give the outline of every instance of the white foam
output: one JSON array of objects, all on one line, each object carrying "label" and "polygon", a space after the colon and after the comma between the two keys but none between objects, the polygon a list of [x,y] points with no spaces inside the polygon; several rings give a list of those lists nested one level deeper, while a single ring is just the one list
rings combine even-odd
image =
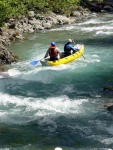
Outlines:
[{"label": "white foam", "polygon": [[79,23],[79,25],[83,26],[81,25],[86,25],[95,24],[93,25],[97,24],[96,25],[102,24],[100,25],[104,24],[108,24],[109,22],[109,24],[113,23],[113,20],[107,21],[108,22],[104,21],[101,21],[96,18],[98,20],[92,19],[85,22]]},{"label": "white foam", "polygon": [[104,31],[100,30],[102,31],[98,31],[97,30],[96,35],[109,35],[113,34],[113,32],[111,31]]},{"label": "white foam", "polygon": [[[36,81],[41,82],[47,84],[53,82],[53,80],[55,80],[57,76],[59,76],[60,71],[62,74],[63,72],[72,70],[76,68],[79,68],[84,66],[85,68],[85,63],[83,61],[86,61],[82,58],[79,58],[77,61],[76,59],[77,63],[73,62],[68,64],[64,64],[57,66],[52,66],[52,67],[50,66],[46,67],[38,66],[39,67],[35,66],[30,68],[22,68],[18,66],[17,68],[9,69],[7,72],[8,76],[11,77],[15,78],[22,79],[30,81]],[[81,61],[82,60],[82,63]],[[1,77],[2,79],[2,76]]]},{"label": "white foam", "polygon": [[105,138],[107,139],[103,139],[101,142],[104,144],[109,145],[113,144],[113,138]]},{"label": "white foam", "polygon": [[91,19],[93,20],[88,20],[88,21],[77,24],[82,26],[84,25],[95,24],[99,24],[102,23],[97,21],[97,20]]},{"label": "white foam", "polygon": [[14,68],[15,69],[9,69],[8,71],[8,75],[11,76],[17,76],[21,74],[22,73],[18,70]]},{"label": "white foam", "polygon": [[93,56],[91,57],[100,58],[99,56],[95,54],[96,55],[91,55]]},{"label": "white foam", "polygon": [[86,61],[88,62],[86,63],[96,63],[94,62],[100,63],[100,59],[90,59]]},{"label": "white foam", "polygon": [[62,148],[58,147],[57,147],[53,150],[62,150]]},{"label": "white foam", "polygon": [[75,26],[73,25],[69,25],[71,26],[64,26],[60,28],[51,29],[50,31],[60,31],[67,30],[71,30],[75,28]]},{"label": "white foam", "polygon": [[0,75],[0,79],[4,78],[3,77],[3,75]]},{"label": "white foam", "polygon": [[[76,113],[80,113],[79,106],[83,104],[81,103],[88,101],[84,99],[80,100],[76,100],[70,101],[70,99],[68,97],[64,96],[61,97],[55,97],[49,98],[45,101],[37,102],[38,103],[38,107],[48,111],[48,114],[54,114],[54,112],[57,113],[65,114]],[[45,115],[43,114],[38,114],[38,113],[35,115]]]},{"label": "white foam", "polygon": [[[0,107],[1,105],[3,109],[1,109],[0,114],[0,119],[1,121],[11,123],[11,122],[16,123],[28,122],[30,120],[22,119],[16,119],[15,121],[15,115],[17,118],[17,116],[21,118],[27,117],[29,118],[32,113],[32,117],[31,117],[33,120],[33,117],[42,117],[51,115],[55,117],[58,115],[63,114],[61,115],[72,114],[79,114],[84,113],[82,106],[83,103],[87,103],[88,101],[89,100],[85,99],[72,100],[65,96],[54,97],[45,99],[36,98],[28,97],[30,98],[16,96],[12,96],[7,94],[0,93]],[[6,108],[7,106],[7,110]]]},{"label": "white foam", "polygon": [[100,26],[96,27],[97,26],[93,27],[84,27],[80,30],[89,32],[93,31],[95,31],[100,30],[98,31],[103,30],[113,30],[113,27],[109,26]]},{"label": "white foam", "polygon": [[113,126],[109,126],[111,127],[107,127],[107,129],[110,135],[111,133],[113,136]]},{"label": "white foam", "polygon": [[[113,138],[106,138],[105,136],[99,135],[92,135],[87,138],[94,140],[95,141],[97,141],[103,144],[104,145],[109,145],[113,144]],[[113,150],[111,149],[106,149],[105,147],[105,150]],[[102,128],[102,127],[101,126],[101,128]]]}]

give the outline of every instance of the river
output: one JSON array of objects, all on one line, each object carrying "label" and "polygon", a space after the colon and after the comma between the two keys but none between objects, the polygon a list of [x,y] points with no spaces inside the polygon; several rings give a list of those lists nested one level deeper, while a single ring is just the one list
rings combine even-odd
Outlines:
[{"label": "river", "polygon": [[[113,114],[107,111],[104,105],[113,101],[113,92],[103,91],[104,87],[113,85],[113,14],[104,13],[106,14],[100,14],[96,17],[73,24],[59,27],[55,27],[49,30],[40,31],[32,34],[25,34],[26,40],[17,42],[11,44],[10,48],[14,54],[18,55],[20,61],[9,66],[8,66],[8,71],[0,74],[0,150],[54,150],[55,147],[60,147],[64,150],[113,150]],[[44,56],[49,44],[54,40],[62,52],[64,44],[65,44],[69,38],[74,39],[75,43],[84,44],[85,48],[84,56],[68,64],[52,67],[42,67],[40,62],[35,66],[31,66],[30,62],[34,60],[40,60]]]}]

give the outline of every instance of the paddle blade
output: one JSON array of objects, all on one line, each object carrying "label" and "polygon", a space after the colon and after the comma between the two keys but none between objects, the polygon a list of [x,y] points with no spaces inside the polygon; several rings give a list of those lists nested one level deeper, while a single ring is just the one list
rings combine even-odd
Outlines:
[{"label": "paddle blade", "polygon": [[29,63],[32,65],[35,65],[40,61],[36,60]]}]

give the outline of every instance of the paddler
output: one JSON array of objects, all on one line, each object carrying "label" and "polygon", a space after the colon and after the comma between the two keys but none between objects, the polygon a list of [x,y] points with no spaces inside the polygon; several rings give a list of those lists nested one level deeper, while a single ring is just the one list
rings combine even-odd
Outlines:
[{"label": "paddler", "polygon": [[64,46],[64,57],[68,56],[78,51],[78,49],[73,46],[72,43],[73,42],[75,42],[71,39],[68,39],[68,41]]},{"label": "paddler", "polygon": [[44,58],[48,57],[49,55],[50,57],[50,61],[58,60],[59,58],[58,57],[60,53],[60,51],[58,47],[56,47],[56,43],[55,42],[51,42],[51,44],[48,49],[46,53]]}]

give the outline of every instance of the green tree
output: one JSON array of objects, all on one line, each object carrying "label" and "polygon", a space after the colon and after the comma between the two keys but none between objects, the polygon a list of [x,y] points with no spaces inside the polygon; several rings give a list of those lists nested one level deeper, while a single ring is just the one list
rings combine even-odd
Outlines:
[{"label": "green tree", "polygon": [[[73,6],[73,8],[77,6],[77,5],[81,5],[88,6],[84,4],[87,4],[93,0],[53,0],[55,1],[51,0],[20,0],[22,1],[18,0],[0,0],[0,25],[2,25],[5,20],[9,18],[13,18],[17,17],[16,18],[22,15],[26,15],[29,10],[33,10],[40,13],[46,13],[48,11],[52,11],[56,13],[64,13],[70,15],[70,11]],[[104,0],[98,0],[98,2],[102,2]]]}]

